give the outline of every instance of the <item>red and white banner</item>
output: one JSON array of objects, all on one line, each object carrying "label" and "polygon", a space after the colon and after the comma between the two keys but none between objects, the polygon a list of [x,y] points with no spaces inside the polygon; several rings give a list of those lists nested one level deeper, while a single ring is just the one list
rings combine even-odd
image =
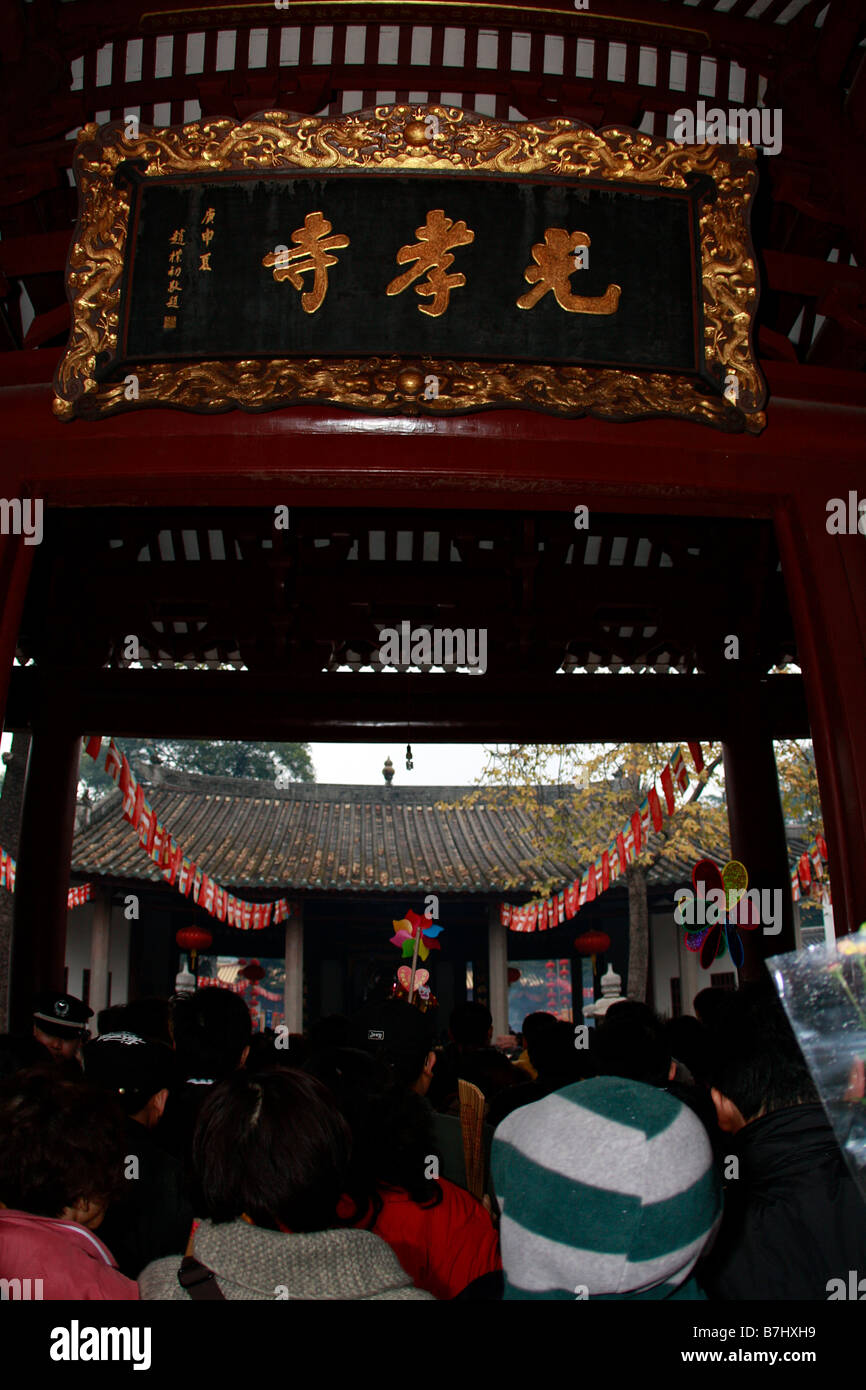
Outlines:
[{"label": "red and white banner", "polygon": [[[15,858],[0,847],[0,888],[4,888],[14,893],[17,868]],[[89,882],[82,885],[77,885],[69,889],[67,895],[67,910],[81,906],[92,900],[92,886]]]},{"label": "red and white banner", "polygon": [[[161,871],[164,879],[184,896],[191,896],[198,906],[216,918],[244,930],[257,930],[288,919],[291,909],[284,897],[273,903],[257,904],[237,899],[218,884],[196,863],[187,857],[166,826],[161,824],[130,767],[126,756],[119,751],[111,737],[105,759],[104,770],[118,785],[123,795],[122,815],[137,831],[140,846]],[[85,740],[85,750],[95,761],[99,758],[103,741],[98,735]],[[0,875],[5,872],[0,864]]]},{"label": "red and white banner", "polygon": [[[546,901],[518,906],[502,902],[500,906],[500,922],[512,931],[531,931],[548,927],[572,919],[583,906],[605,891],[624,874],[628,865],[646,845],[651,831],[659,832],[663,825],[662,803],[654,780],[639,809],[634,812],[586,875],[576,879],[551,901],[562,904],[561,911],[551,913]],[[827,863],[827,847],[823,836],[819,833],[800,858],[791,878],[794,900],[799,901],[801,894],[816,896],[829,889],[822,865]],[[660,779],[668,818],[676,812],[676,788],[682,793],[688,790],[689,778],[682,747],[678,747],[661,773]],[[696,772],[701,773],[705,765],[700,743],[690,743],[688,747]]]},{"label": "red and white banner", "polygon": [[[520,907],[506,903],[500,904],[500,922],[514,931],[530,931],[556,925],[575,916],[582,906],[604,892],[625,873],[628,865],[648,842],[651,821],[653,830],[660,831],[663,824],[661,802],[654,781],[640,807],[611,839],[609,846],[585,875],[576,879],[554,898],[554,902],[562,904],[553,914],[540,903],[530,904]],[[676,809],[675,786],[683,793],[688,788],[689,780],[682,748],[678,747],[660,775],[668,816],[673,815]],[[700,744],[688,744],[697,773],[705,766]]]}]

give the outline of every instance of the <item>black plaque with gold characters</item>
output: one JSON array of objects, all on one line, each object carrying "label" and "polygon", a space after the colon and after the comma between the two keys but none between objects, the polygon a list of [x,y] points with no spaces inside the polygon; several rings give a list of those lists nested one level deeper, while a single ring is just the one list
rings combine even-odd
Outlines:
[{"label": "black plaque with gold characters", "polygon": [[513,125],[447,108],[394,106],[332,119],[270,113],[242,124],[226,119],[127,137],[122,123],[83,128],[75,155],[81,209],[67,277],[74,318],[69,345],[55,377],[55,411],[63,420],[152,405],[211,411],[326,404],[394,413],[449,414],[510,405],[620,421],[666,415],[754,433],[763,428],[765,389],[750,344],[758,291],[747,223],[757,175],[752,148],[686,147],[624,130],[593,131],[567,119]]}]

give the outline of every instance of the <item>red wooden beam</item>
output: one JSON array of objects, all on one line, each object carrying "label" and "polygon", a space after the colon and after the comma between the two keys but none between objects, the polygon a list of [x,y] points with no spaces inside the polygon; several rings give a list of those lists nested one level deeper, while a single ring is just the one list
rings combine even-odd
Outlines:
[{"label": "red wooden beam", "polygon": [[833,496],[862,483],[866,380],[861,374],[767,363],[772,396],[766,429],[760,436],[730,435],[687,422],[656,420],[624,425],[590,419],[572,420],[526,411],[492,411],[438,420],[356,414],[327,408],[290,409],[254,415],[238,411],[212,416],[167,410],[128,413],[93,422],[60,423],[51,413],[52,392],[44,386],[11,387],[0,393],[0,477],[13,464],[48,503],[62,505],[151,504],[201,505],[202,499],[244,506],[305,500],[307,505],[375,502],[379,505],[463,505],[525,507],[528,494],[541,506],[545,495],[557,506],[584,501],[601,509],[742,515],[770,515],[775,498],[788,495],[828,456],[828,439],[832,439],[832,461],[821,468]]}]

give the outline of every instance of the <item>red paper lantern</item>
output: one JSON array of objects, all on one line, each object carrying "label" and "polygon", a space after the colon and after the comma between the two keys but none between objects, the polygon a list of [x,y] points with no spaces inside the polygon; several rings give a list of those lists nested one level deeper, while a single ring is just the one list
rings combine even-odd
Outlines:
[{"label": "red paper lantern", "polygon": [[176,934],[176,943],[183,950],[189,951],[191,959],[192,972],[195,973],[196,957],[199,952],[208,948],[212,943],[213,938],[210,932],[204,928],[196,926],[191,926],[179,930]]},{"label": "red paper lantern", "polygon": [[509,967],[507,972],[508,984],[511,985],[517,982],[521,978],[521,974],[520,970],[514,967]]},{"label": "red paper lantern", "polygon": [[609,949],[611,944],[610,937],[604,932],[593,929],[589,929],[575,939],[574,948],[577,953],[582,956],[591,956],[604,953]]},{"label": "red paper lantern", "polygon": [[246,979],[255,983],[265,977],[266,971],[257,960],[253,960],[239,971],[239,975]]},{"label": "red paper lantern", "polygon": [[212,944],[213,938],[210,932],[201,927],[191,926],[179,930],[176,935],[176,944],[183,950],[187,950],[193,953],[205,950]]}]

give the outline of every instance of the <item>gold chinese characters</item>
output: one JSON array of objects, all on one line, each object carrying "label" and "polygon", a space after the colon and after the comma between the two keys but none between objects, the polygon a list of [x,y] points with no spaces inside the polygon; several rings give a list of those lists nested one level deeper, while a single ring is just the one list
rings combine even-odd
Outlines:
[{"label": "gold chinese characters", "polygon": [[[463,220],[453,221],[439,208],[427,213],[424,224],[416,229],[417,243],[402,245],[395,256],[399,265],[415,264],[389,282],[384,292],[390,297],[400,294],[417,280],[416,293],[433,301],[428,305],[418,305],[419,312],[431,317],[440,317],[449,307],[451,290],[467,285],[466,276],[462,272],[448,273],[455,259],[450,250],[473,243],[476,235]],[[524,279],[534,287],[515,301],[520,309],[533,309],[548,292],[552,292],[559,307],[570,313],[609,315],[617,312],[622,291],[620,285],[609,284],[603,296],[591,297],[572,294],[570,276],[582,266],[574,259],[577,248],[588,248],[592,242],[586,233],[551,226],[544,232],[544,242],[532,246],[533,263],[524,269]],[[304,312],[312,314],[322,306],[328,290],[327,268],[337,264],[337,258],[326,252],[350,246],[350,238],[342,234],[328,236],[333,227],[320,210],[306,215],[304,226],[290,234],[296,249],[280,246],[263,258],[262,265],[272,270],[276,281],[288,280],[298,291],[303,289],[302,273],[312,271],[314,275],[313,287],[300,295]]]},{"label": "gold chinese characters", "polygon": [[308,315],[316,312],[324,301],[328,287],[327,268],[337,264],[337,258],[326,253],[350,246],[350,239],[341,233],[330,237],[332,225],[319,210],[306,216],[303,229],[296,229],[291,236],[296,249],[280,248],[264,257],[262,264],[267,268],[273,267],[274,279],[278,282],[288,280],[298,291],[303,289],[302,274],[311,270],[314,276],[312,289],[304,291],[301,296],[301,306]]},{"label": "gold chinese characters", "polygon": [[463,221],[452,223],[441,208],[427,213],[424,226],[416,228],[418,243],[401,246],[396,257],[398,264],[416,261],[415,267],[392,280],[385,291],[389,297],[400,294],[415,280],[426,272],[427,280],[416,286],[416,293],[425,297],[432,297],[432,304],[418,306],[420,312],[429,316],[441,316],[448,307],[451,290],[466,285],[466,278],[462,273],[450,274],[445,273],[455,260],[448,249],[473,243],[475,234]]},{"label": "gold chinese characters", "polygon": [[591,243],[588,235],[579,231],[570,234],[563,228],[554,227],[546,229],[544,243],[535,244],[532,248],[533,263],[526,267],[523,278],[535,287],[520,297],[516,304],[522,309],[531,309],[551,290],[559,307],[570,313],[609,315],[617,311],[622,288],[614,284],[609,285],[604,295],[597,297],[574,295],[571,291],[570,276],[576,268],[574,254],[578,247],[589,247]]}]

